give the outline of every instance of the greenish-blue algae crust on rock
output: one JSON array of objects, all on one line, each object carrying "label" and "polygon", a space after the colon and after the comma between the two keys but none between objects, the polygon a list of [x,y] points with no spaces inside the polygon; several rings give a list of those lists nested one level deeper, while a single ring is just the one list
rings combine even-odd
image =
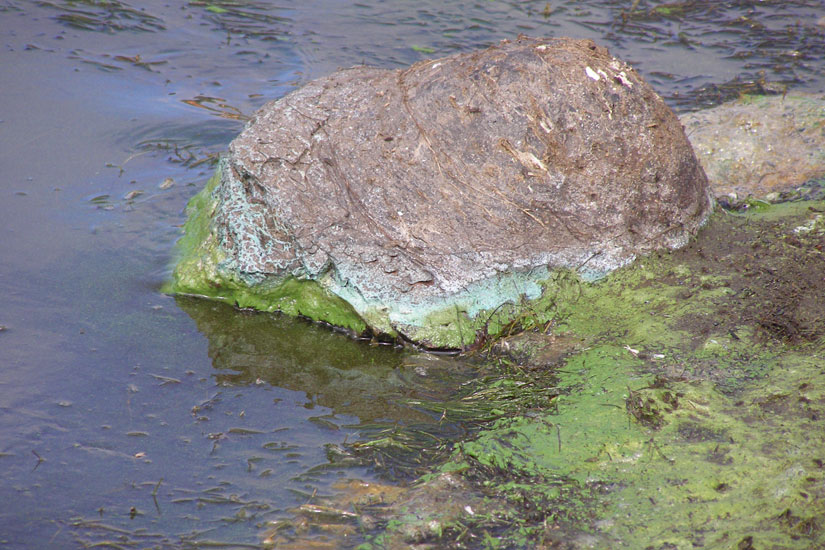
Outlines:
[{"label": "greenish-blue algae crust on rock", "polygon": [[589,40],[518,38],[481,51],[421,62],[401,71],[356,67],[319,79],[260,109],[232,144],[206,189],[191,201],[180,258],[167,291],[205,296],[259,309],[309,317],[354,331],[408,341],[429,348],[468,348],[490,334],[550,320],[561,279],[595,280],[653,250],[682,247],[706,220],[711,208],[706,177],[676,116],[633,69]]},{"label": "greenish-blue algae crust on rock", "polygon": [[189,202],[186,210],[187,220],[184,226],[184,234],[177,244],[177,258],[172,280],[164,286],[163,291],[172,294],[194,295],[230,303],[243,308],[252,308],[262,311],[279,311],[290,315],[301,316],[324,322],[362,334],[368,327],[355,310],[345,301],[331,293],[316,281],[299,279],[292,276],[256,276],[239,272],[232,256],[226,253],[222,246],[222,237],[216,229],[213,217],[220,205],[220,196],[217,191],[220,181],[220,169]]}]

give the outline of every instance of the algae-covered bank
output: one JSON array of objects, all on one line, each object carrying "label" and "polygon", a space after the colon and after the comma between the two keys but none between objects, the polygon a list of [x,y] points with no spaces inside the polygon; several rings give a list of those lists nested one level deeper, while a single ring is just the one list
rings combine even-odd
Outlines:
[{"label": "algae-covered bank", "polygon": [[490,342],[484,358],[501,366],[501,380],[486,395],[501,411],[482,431],[455,445],[451,458],[407,491],[382,493],[381,500],[345,501],[364,529],[378,526],[359,548],[457,548],[804,549],[825,547],[825,263],[825,202],[807,202],[755,206],[742,215],[719,211],[686,249],[653,255],[594,284],[558,281],[571,286],[555,304],[556,321],[550,326]]}]

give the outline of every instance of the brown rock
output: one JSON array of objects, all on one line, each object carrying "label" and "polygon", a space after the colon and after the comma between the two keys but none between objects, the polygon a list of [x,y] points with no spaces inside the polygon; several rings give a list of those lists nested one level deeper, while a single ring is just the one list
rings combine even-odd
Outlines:
[{"label": "brown rock", "polygon": [[764,198],[774,193],[781,193],[825,175],[825,97],[814,95],[795,93],[789,95],[763,96],[751,96],[710,109],[684,115],[681,119],[696,153],[706,172],[715,196],[732,195],[740,199],[750,197]]},{"label": "brown rock", "polygon": [[707,181],[676,116],[634,70],[589,40],[518,38],[479,52],[420,62],[407,69],[394,71],[360,67],[338,71],[263,107],[231,146],[222,167],[215,220],[221,245],[229,259],[222,266],[255,283],[287,275],[316,281],[349,303],[376,330],[417,340],[433,312],[450,311],[474,319],[480,312],[541,294],[540,282],[555,267],[571,268],[587,279],[595,279],[653,249],[681,247],[705,220],[710,208]]}]

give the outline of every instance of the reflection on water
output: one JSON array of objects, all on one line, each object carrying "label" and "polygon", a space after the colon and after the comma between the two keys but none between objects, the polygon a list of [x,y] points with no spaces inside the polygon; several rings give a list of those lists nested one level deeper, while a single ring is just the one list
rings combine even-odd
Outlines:
[{"label": "reflection on water", "polygon": [[[378,474],[400,479],[422,474],[427,459],[445,455],[451,447],[450,441],[473,430],[497,404],[492,401],[479,405],[472,393],[483,387],[487,372],[461,359],[412,352],[384,345],[369,345],[311,323],[277,315],[238,311],[228,305],[179,296],[176,303],[195,320],[198,328],[209,339],[209,352],[218,386],[273,386],[305,394],[304,408],[312,414],[306,420],[324,429],[346,433],[345,446],[326,444],[328,464],[313,468],[309,472],[334,469],[340,464],[380,464]],[[373,442],[382,439],[398,442],[389,453],[375,454]]]},{"label": "reflection on water", "polygon": [[471,367],[455,359],[424,356],[355,341],[303,321],[239,312],[219,304],[165,297],[159,293],[183,219],[184,204],[210,176],[211,164],[258,106],[311,79],[360,62],[390,68],[483,46],[520,34],[596,39],[633,64],[677,109],[693,109],[752,89],[824,91],[825,11],[820,0],[790,0],[785,2],[608,0],[387,1],[161,0],[0,0],[0,328],[0,548],[72,548],[86,545],[171,548],[259,543],[259,526],[331,488],[341,476],[414,475],[422,465],[394,449],[419,449],[422,462],[450,449],[430,443],[466,434],[486,400],[463,399],[486,382]]},{"label": "reflection on water", "polygon": [[282,316],[238,311],[222,303],[211,303],[191,298],[179,297],[176,303],[195,320],[198,328],[209,339],[209,356],[216,371],[215,380],[221,385],[254,385],[267,384],[304,393],[307,397],[306,408],[320,406],[331,410],[333,414],[354,416],[362,423],[384,422],[395,423],[433,422],[433,415],[410,403],[422,400],[446,399],[474,370],[458,361],[430,356],[419,357],[391,346],[370,346],[320,326]]}]

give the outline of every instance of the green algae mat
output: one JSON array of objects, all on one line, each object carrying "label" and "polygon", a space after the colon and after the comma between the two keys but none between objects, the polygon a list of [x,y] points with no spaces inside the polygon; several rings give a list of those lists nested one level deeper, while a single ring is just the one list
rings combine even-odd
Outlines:
[{"label": "green algae mat", "polygon": [[[483,356],[506,370],[496,387],[508,389],[508,399],[495,401],[501,415],[473,437],[456,444],[451,459],[391,503],[361,507],[358,511],[382,525],[360,548],[458,548],[805,549],[825,546],[825,202],[799,202],[774,205],[755,203],[742,215],[719,211],[687,249],[648,257],[596,284],[584,284],[571,277],[559,277],[552,323],[489,343]],[[521,401],[512,387],[529,387]],[[535,406],[536,391],[544,394],[543,405]]]}]

